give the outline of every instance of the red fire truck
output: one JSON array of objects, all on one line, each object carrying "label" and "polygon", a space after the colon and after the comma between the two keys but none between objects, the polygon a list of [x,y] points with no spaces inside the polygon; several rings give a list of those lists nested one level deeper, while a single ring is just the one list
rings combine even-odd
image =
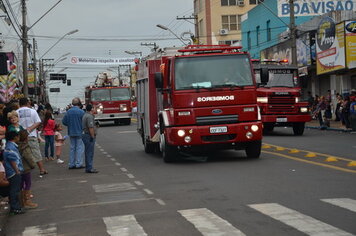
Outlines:
[{"label": "red fire truck", "polygon": [[298,68],[288,64],[287,60],[278,61],[276,60],[265,60],[261,62],[258,60],[252,60],[257,84],[257,100],[260,108],[265,132],[272,132],[275,126],[288,126],[293,127],[294,135],[303,135],[306,122],[310,121],[311,117],[308,106],[308,103],[301,101],[301,90],[297,76],[298,72]]},{"label": "red fire truck", "polygon": [[142,139],[146,153],[150,153],[157,150],[161,151],[165,162],[171,162],[177,160],[180,152],[200,154],[205,151],[221,149],[244,149],[249,158],[258,158],[261,152],[262,126],[260,119],[259,109],[256,102],[256,89],[249,53],[239,51],[240,47],[233,47],[225,45],[191,45],[184,48],[167,48],[153,53],[142,60],[137,66],[138,131]]},{"label": "red fire truck", "polygon": [[116,125],[123,124],[130,125],[131,121],[132,112],[131,107],[131,94],[129,86],[121,86],[119,79],[111,77],[109,73],[104,72],[99,74],[96,79],[94,85],[88,86],[85,89],[85,103],[87,104],[91,103],[95,108],[95,121],[99,123],[101,121],[114,121]]}]

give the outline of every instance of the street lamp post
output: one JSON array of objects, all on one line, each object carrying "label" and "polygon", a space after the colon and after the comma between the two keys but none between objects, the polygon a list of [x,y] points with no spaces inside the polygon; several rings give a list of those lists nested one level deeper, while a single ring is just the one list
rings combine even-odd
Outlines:
[{"label": "street lamp post", "polygon": [[161,28],[161,29],[169,31],[171,33],[178,39],[186,46],[187,44],[177,35],[170,29],[167,27],[160,24],[157,24],[156,27]]},{"label": "street lamp post", "polygon": [[142,56],[142,52],[140,51],[123,51],[126,53],[130,55],[138,55],[136,54],[140,55],[141,58]]}]

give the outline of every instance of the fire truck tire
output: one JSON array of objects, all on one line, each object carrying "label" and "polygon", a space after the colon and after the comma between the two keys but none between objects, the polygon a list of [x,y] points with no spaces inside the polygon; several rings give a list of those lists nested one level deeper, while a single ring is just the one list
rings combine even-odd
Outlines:
[{"label": "fire truck tire", "polygon": [[248,158],[258,158],[260,157],[262,142],[261,140],[248,143],[245,148],[245,152]]},{"label": "fire truck tire", "polygon": [[274,124],[272,123],[265,123],[263,124],[264,128],[263,126],[263,131],[264,133],[268,133],[272,132],[274,128]]},{"label": "fire truck tire", "polygon": [[125,118],[125,125],[130,125],[131,123],[131,118],[127,118],[126,120]]},{"label": "fire truck tire", "polygon": [[160,148],[162,153],[163,159],[165,163],[169,163],[173,162],[177,160],[177,152],[174,148],[174,147],[166,143],[166,141],[164,133],[161,133],[160,138]]},{"label": "fire truck tire", "polygon": [[305,127],[305,123],[303,122],[299,122],[297,123],[293,123],[293,129],[294,135],[299,136],[303,135]]}]

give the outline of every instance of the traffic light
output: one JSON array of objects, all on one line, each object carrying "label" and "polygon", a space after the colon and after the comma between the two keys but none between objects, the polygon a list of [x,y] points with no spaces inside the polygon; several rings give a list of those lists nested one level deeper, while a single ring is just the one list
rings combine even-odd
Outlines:
[{"label": "traffic light", "polygon": [[67,86],[71,86],[71,80],[69,78],[67,81]]}]

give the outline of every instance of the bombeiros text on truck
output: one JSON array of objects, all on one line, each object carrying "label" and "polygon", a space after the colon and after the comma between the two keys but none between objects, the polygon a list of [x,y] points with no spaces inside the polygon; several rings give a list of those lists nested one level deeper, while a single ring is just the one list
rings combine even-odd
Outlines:
[{"label": "bombeiros text on truck", "polygon": [[130,87],[125,85],[117,78],[112,77],[109,72],[103,72],[98,75],[95,81],[94,85],[87,86],[85,89],[85,103],[87,104],[91,103],[95,109],[95,122],[108,121],[114,121],[115,124],[123,124],[130,125],[131,121],[132,114],[131,103],[131,92]]},{"label": "bombeiros text on truck", "polygon": [[256,89],[250,57],[248,53],[240,51],[240,47],[235,47],[224,45],[191,45],[184,48],[167,48],[156,51],[141,60],[137,67],[137,109],[138,131],[141,137],[146,152],[150,153],[157,150],[161,151],[165,162],[172,162],[181,157],[180,152],[199,154],[212,150],[223,149],[243,149],[249,158],[259,158],[261,150],[262,125],[256,99]]},{"label": "bombeiros text on truck", "polygon": [[261,112],[262,120],[265,132],[272,132],[275,126],[280,126],[284,127],[289,126],[293,128],[294,135],[301,135],[304,133],[305,123],[311,121],[311,116],[308,107],[308,103],[301,100],[301,89],[297,74],[298,74],[298,67],[294,66],[288,64],[288,60],[275,60],[269,59],[261,61],[252,59],[252,62],[258,88],[257,89],[257,99]]}]

